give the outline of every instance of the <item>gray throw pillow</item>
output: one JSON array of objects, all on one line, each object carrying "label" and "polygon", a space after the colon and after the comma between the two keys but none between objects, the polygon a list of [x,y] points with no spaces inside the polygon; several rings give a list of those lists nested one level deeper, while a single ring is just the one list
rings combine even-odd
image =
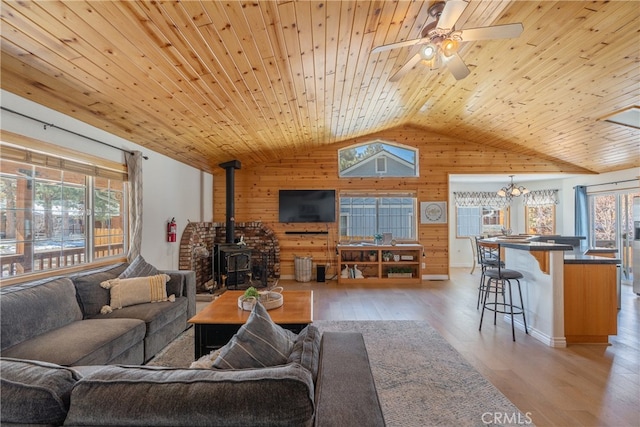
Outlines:
[{"label": "gray throw pillow", "polygon": [[233,369],[260,368],[285,364],[293,348],[297,335],[292,332],[281,327],[273,322],[264,306],[258,302],[255,306],[247,321],[232,338],[228,344],[223,347],[213,364],[213,368],[222,369]]},{"label": "gray throw pillow", "polygon": [[298,363],[311,372],[314,382],[316,381],[319,365],[320,346],[322,334],[315,325],[308,325],[298,334],[292,350],[288,359],[287,363]]},{"label": "gray throw pillow", "polygon": [[154,276],[159,274],[159,271],[152,265],[146,262],[146,260],[139,254],[134,260],[118,277],[122,279],[130,278],[143,277]]}]

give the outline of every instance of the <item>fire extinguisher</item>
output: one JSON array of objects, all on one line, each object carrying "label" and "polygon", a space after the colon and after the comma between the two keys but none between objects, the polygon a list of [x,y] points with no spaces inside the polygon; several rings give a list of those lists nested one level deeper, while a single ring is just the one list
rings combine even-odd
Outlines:
[{"label": "fire extinguisher", "polygon": [[173,219],[167,224],[167,241],[170,242],[176,242],[177,227],[176,223],[175,218],[171,218]]}]

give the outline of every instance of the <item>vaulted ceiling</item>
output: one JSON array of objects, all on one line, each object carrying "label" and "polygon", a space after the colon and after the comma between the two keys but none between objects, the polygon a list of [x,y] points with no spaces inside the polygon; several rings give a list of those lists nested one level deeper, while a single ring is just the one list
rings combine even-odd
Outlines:
[{"label": "vaulted ceiling", "polygon": [[404,125],[518,153],[531,151],[599,173],[640,166],[640,129],[603,121],[611,114],[640,104],[640,5],[634,1],[514,1],[471,0],[456,25],[456,29],[521,22],[525,29],[519,38],[462,43],[459,53],[472,73],[464,79],[456,81],[446,68],[431,70],[421,62],[396,83],[388,80],[409,59],[411,46],[372,54],[373,47],[419,37],[433,1],[227,1],[2,1],[1,56],[2,88],[203,170],[213,172],[221,162],[239,158],[246,166],[270,161],[299,152]]}]

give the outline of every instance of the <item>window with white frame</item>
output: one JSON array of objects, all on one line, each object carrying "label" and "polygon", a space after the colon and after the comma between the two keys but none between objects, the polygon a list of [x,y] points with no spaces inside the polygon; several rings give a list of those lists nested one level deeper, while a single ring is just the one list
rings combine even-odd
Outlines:
[{"label": "window with white frame", "polygon": [[555,205],[559,203],[558,190],[550,189],[552,190],[535,190],[528,193],[523,196],[523,203],[525,207],[525,233],[529,234],[548,235],[555,234],[556,224],[555,209]]},{"label": "window with white frame", "polygon": [[478,206],[467,206],[463,207],[456,207],[456,237],[468,237],[486,235],[501,234],[503,229],[509,228],[509,211],[507,207],[497,208]]},{"label": "window with white frame", "polygon": [[3,144],[0,159],[0,266],[2,277],[6,277],[58,269],[74,265],[85,264],[101,259],[124,255],[126,251],[126,173],[48,154],[28,150],[21,147]]},{"label": "window with white frame", "polygon": [[342,192],[339,197],[340,227],[340,237],[357,241],[370,239],[377,234],[392,233],[393,238],[399,241],[417,241],[417,195],[413,192]]},{"label": "window with white frame", "polygon": [[525,234],[547,235],[551,235],[555,234],[555,204],[544,204],[546,205],[525,206]]},{"label": "window with white frame", "polygon": [[418,158],[418,150],[412,147],[380,140],[376,140],[367,143],[354,145],[338,150],[338,168],[340,177],[419,177]]},{"label": "window with white frame", "polygon": [[454,196],[456,207],[456,237],[466,237],[499,234],[503,232],[501,230],[510,228],[509,217],[509,205],[504,198],[500,198],[494,192],[454,192]]}]

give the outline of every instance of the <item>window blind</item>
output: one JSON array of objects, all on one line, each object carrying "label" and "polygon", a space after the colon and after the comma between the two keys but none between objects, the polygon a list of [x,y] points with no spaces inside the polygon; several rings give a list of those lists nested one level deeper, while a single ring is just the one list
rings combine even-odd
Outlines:
[{"label": "window blind", "polygon": [[416,198],[416,192],[404,191],[388,191],[364,190],[360,191],[356,190],[348,190],[346,191],[340,191],[339,196],[342,197],[405,197]]},{"label": "window blind", "polygon": [[90,176],[127,181],[127,175],[126,171],[116,170],[93,164],[81,162],[58,156],[53,154],[36,151],[0,142],[0,157],[3,159],[26,163],[38,166],[53,168],[70,172],[79,173]]}]

